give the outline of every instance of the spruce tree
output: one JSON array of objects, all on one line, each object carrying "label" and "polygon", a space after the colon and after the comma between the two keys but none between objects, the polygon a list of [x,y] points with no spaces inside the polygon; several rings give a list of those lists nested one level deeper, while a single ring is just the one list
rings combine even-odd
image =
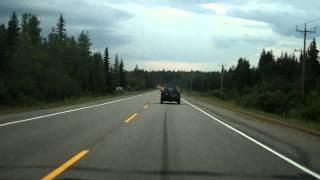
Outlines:
[{"label": "spruce tree", "polygon": [[15,48],[13,47],[17,46],[20,34],[19,35],[20,31],[19,22],[15,12],[14,11],[8,23],[7,34],[7,45],[11,48]]},{"label": "spruce tree", "polygon": [[108,91],[110,91],[111,83],[111,79],[110,64],[109,52],[107,47],[106,46],[104,53],[104,63],[105,79],[105,85]]},{"label": "spruce tree", "polygon": [[307,49],[306,67],[306,86],[306,90],[309,90],[315,86],[316,82],[318,77],[317,77],[320,71],[319,72],[319,67],[318,54],[319,52],[316,45],[316,40],[314,39],[310,44],[308,50]]},{"label": "spruce tree", "polygon": [[120,80],[119,65],[119,59],[117,54],[115,55],[114,70],[114,78],[115,84],[116,86],[120,86]]},{"label": "spruce tree", "polygon": [[56,26],[58,27],[56,28],[57,30],[59,41],[63,41],[66,40],[67,35],[65,25],[65,21],[62,14],[61,14],[59,18]]},{"label": "spruce tree", "polygon": [[126,84],[125,80],[126,82],[125,77],[126,79],[125,75],[124,64],[122,57],[120,62],[119,69],[119,74],[120,78],[119,76],[120,85],[121,87],[126,88]]},{"label": "spruce tree", "polygon": [[7,31],[5,26],[6,25],[2,24],[0,26],[0,76],[3,76],[3,73],[6,72],[5,56],[6,52],[6,31]]}]

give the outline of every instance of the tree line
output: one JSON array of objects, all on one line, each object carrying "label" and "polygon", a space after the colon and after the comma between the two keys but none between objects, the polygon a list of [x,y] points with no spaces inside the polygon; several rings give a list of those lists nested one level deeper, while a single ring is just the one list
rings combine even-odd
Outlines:
[{"label": "tree line", "polygon": [[45,38],[41,36],[40,20],[36,16],[28,13],[24,13],[20,20],[14,11],[6,26],[5,24],[0,24],[0,105],[8,105],[23,104],[53,101],[70,97],[75,97],[85,95],[92,95],[112,93],[117,86],[127,87],[127,77],[123,59],[116,56],[113,63],[111,61],[107,47],[102,55],[100,52],[90,52],[91,43],[88,31],[83,31],[76,37],[67,35],[65,19],[61,14],[58,19],[57,24]]},{"label": "tree line", "polygon": [[[292,118],[299,119],[304,119],[310,121],[320,122],[320,69],[318,52],[315,39],[310,44],[306,52],[305,65],[305,95],[302,94],[301,87],[301,77],[303,56],[302,52],[297,58],[294,54],[289,54],[284,52],[278,57],[275,56],[272,50],[267,50],[263,49],[260,55],[258,66],[251,66],[249,60],[245,58],[239,58],[236,65],[222,71],[208,72],[192,71],[194,72],[172,71],[164,71],[149,72],[154,84],[176,83],[183,89],[196,91],[206,96],[212,96],[224,100],[233,101],[242,106],[254,108]],[[221,87],[222,76],[223,78],[223,90]]]}]

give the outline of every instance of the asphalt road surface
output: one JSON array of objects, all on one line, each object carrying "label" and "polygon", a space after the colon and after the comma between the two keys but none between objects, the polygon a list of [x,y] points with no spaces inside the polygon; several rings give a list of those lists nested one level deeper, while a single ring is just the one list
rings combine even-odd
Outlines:
[{"label": "asphalt road surface", "polygon": [[160,104],[160,91],[155,91],[137,96],[119,98],[73,106],[0,116],[0,179],[145,179],[173,180],[178,179],[291,179],[295,180],[312,179],[320,179],[320,141],[317,137],[294,130],[255,120],[227,110],[184,97],[179,106],[173,103]]}]

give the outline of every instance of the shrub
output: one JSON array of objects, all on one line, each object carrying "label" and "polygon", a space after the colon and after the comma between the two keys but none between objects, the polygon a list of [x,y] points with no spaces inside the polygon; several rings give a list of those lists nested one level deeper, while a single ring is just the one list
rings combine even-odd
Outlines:
[{"label": "shrub", "polygon": [[306,104],[301,107],[302,111],[301,110],[301,115],[304,119],[312,121],[320,122],[320,102],[320,95],[318,93],[314,92],[307,97]]},{"label": "shrub", "polygon": [[222,100],[226,100],[226,96],[224,92],[225,91],[222,91],[217,89],[215,90],[209,91],[209,95],[217,98]]}]

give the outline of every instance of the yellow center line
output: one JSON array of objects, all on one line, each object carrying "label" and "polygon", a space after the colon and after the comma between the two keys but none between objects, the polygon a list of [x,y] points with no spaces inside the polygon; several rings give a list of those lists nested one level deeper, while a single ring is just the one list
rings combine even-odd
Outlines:
[{"label": "yellow center line", "polygon": [[42,180],[51,180],[58,176],[59,175],[63,172],[69,167],[78,161],[90,151],[88,150],[84,150],[74,156],[66,162],[56,169],[41,179]]},{"label": "yellow center line", "polygon": [[129,118],[124,121],[124,123],[128,123],[138,115],[138,113],[134,113],[134,114],[129,117]]},{"label": "yellow center line", "polygon": [[148,108],[150,106],[148,104],[144,106],[144,109]]}]

